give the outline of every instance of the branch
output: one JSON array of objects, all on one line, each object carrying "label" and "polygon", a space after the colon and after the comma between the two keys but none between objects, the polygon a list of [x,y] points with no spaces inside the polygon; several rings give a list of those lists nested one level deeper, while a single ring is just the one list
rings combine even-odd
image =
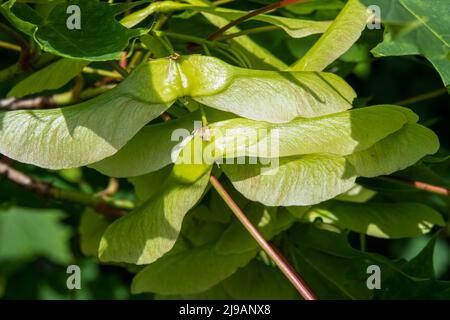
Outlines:
[{"label": "branch", "polygon": [[424,182],[412,180],[404,178],[392,176],[382,176],[378,177],[378,178],[385,181],[397,183],[410,186],[414,188],[432,193],[448,197],[450,194],[450,190],[447,188],[439,186],[429,184]]},{"label": "branch", "polygon": [[216,177],[211,176],[210,181],[212,185],[229,207],[247,230],[265,252],[276,264],[291,283],[305,300],[317,300],[316,296],[306,283],[297,273],[294,269],[278,250],[267,242],[255,226],[250,221],[223,187]]},{"label": "branch", "polygon": [[41,182],[16,169],[13,168],[8,164],[0,160],[0,175],[19,186],[27,190],[35,193],[43,197],[58,200],[63,200],[91,207],[99,213],[109,217],[112,217],[116,218],[125,215],[127,210],[131,210],[135,207],[132,202],[120,200],[116,200],[106,196],[98,196],[86,194],[74,191],[65,190],[53,187],[51,184]]},{"label": "branch", "polygon": [[44,97],[39,97],[27,99],[20,99],[12,97],[0,100],[0,109],[12,110],[31,109],[43,109],[57,106],[57,105],[53,96],[42,96]]},{"label": "branch", "polygon": [[15,98],[13,97],[4,99],[0,99],[0,109],[12,110],[29,109],[42,109],[53,108],[61,106],[69,105],[81,101],[89,99],[110,90],[116,86],[114,85],[107,85],[99,87],[93,88],[89,88],[83,91],[77,96],[73,90],[66,92],[53,95],[49,96],[44,96],[32,98],[25,99]]},{"label": "branch", "polygon": [[14,51],[21,52],[21,47],[17,45],[9,43],[10,42],[2,41],[0,39],[0,48],[4,48],[5,49]]}]

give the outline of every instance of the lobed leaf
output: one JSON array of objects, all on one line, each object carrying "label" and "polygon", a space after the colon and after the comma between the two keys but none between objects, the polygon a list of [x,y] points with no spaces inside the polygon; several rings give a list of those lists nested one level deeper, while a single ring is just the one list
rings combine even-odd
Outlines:
[{"label": "lobed leaf", "polygon": [[70,263],[73,259],[70,249],[70,239],[71,233],[68,227],[62,224],[60,220],[64,218],[65,214],[59,210],[55,209],[37,209],[18,207],[0,208],[0,262],[26,261],[40,257],[45,257],[59,264],[66,265]]},{"label": "lobed leaf", "polygon": [[448,17],[441,14],[447,8],[447,4],[445,0],[427,1],[405,0],[394,2],[386,0],[376,0],[372,1],[364,0],[365,2],[378,5],[387,16],[383,19],[386,29],[383,41],[371,51],[376,57],[390,56],[421,55],[430,61],[439,73],[446,87],[450,85],[450,62],[448,58],[450,51],[449,38],[447,30],[448,21]]},{"label": "lobed leaf", "polygon": [[400,0],[404,7],[405,7],[418,19],[423,22],[430,31],[437,37],[448,47],[450,47],[450,35],[448,31],[448,24],[450,23],[450,19],[448,15],[443,14],[448,8],[448,2],[441,0],[433,1],[433,4],[428,3],[418,0]]},{"label": "lobed leaf", "polygon": [[[358,251],[349,245],[346,235],[328,231],[320,230],[313,225],[299,225],[290,233],[291,247],[291,258],[297,271],[301,274],[307,283],[313,288],[320,299],[366,299],[377,298],[410,299],[449,298],[450,282],[437,281],[433,278],[424,277],[420,274],[411,271],[403,261],[391,261],[380,255]],[[382,272],[381,290],[369,290],[366,283],[368,278],[367,268],[372,265],[379,266]]]},{"label": "lobed leaf", "polygon": [[[436,234],[419,253],[419,254],[406,263],[402,265],[401,270],[403,274],[395,273],[389,275],[384,282],[386,287],[391,288],[397,288],[397,290],[381,290],[375,294],[374,299],[424,299],[447,300],[450,298],[450,281],[441,281],[437,280],[435,275],[433,258],[436,244]],[[404,272],[409,276],[403,276]]]}]

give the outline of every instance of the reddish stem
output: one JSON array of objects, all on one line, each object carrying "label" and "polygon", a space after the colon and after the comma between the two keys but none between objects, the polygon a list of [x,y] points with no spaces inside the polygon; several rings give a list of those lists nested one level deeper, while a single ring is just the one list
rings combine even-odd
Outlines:
[{"label": "reddish stem", "polygon": [[252,11],[245,15],[239,18],[232,21],[209,36],[207,39],[211,41],[216,39],[226,31],[235,26],[251,18],[263,13],[295,3],[305,2],[308,0],[284,0],[266,6]]},{"label": "reddish stem", "polygon": [[266,253],[276,264],[291,283],[305,300],[317,300],[318,298],[303,279],[298,274],[295,270],[278,250],[267,242],[255,226],[250,221],[223,187],[216,177],[211,176],[210,181],[212,185],[236,216],[251,235]]},{"label": "reddish stem", "polygon": [[387,181],[399,183],[411,186],[417,189],[426,191],[440,195],[446,196],[450,196],[450,192],[448,188],[443,187],[429,184],[424,182],[406,179],[404,178],[392,176],[381,176],[380,179]]}]

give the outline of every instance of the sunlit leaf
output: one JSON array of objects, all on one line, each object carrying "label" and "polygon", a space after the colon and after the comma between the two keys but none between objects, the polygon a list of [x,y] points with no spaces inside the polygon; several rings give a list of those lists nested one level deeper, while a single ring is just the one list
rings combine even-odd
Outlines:
[{"label": "sunlit leaf", "polygon": [[[47,110],[24,110],[4,112],[0,113],[0,152],[19,161],[53,169],[77,167],[96,162],[117,152],[129,140],[148,122],[158,116],[170,106],[176,98],[175,94],[167,90],[165,83],[155,83],[152,77],[154,73],[167,72],[167,63],[162,60],[158,63],[143,65],[113,90],[91,100],[73,106]],[[170,74],[165,73],[168,77],[176,71],[172,70]]]},{"label": "sunlit leaf", "polygon": [[365,6],[361,4],[359,0],[350,0],[342,10],[327,30],[322,36],[306,54],[288,69],[292,70],[319,71],[323,70],[331,63],[343,54],[357,41],[365,27],[369,17],[369,14]]},{"label": "sunlit leaf", "polygon": [[406,124],[402,129],[380,141],[370,148],[366,150],[352,154],[347,158],[360,176],[371,177],[382,175],[387,175],[405,168],[415,163],[426,155],[433,154],[439,149],[439,141],[436,135],[429,129],[417,124]]},{"label": "sunlit leaf", "polygon": [[[401,128],[408,120],[408,109],[388,106],[377,106],[367,108],[348,111],[324,117],[307,119],[299,118],[285,124],[276,124],[265,122],[259,122],[247,119],[238,118],[217,122],[213,122],[217,117],[226,117],[222,113],[212,117],[208,113],[209,127],[209,134],[212,140],[210,148],[214,151],[214,155],[219,158],[235,158],[243,156],[258,157],[285,157],[303,154],[320,153],[327,153],[341,155],[347,155],[359,150],[363,150],[368,148],[378,141]],[[199,126],[200,113],[194,113],[188,116],[162,124],[153,125],[145,127],[122,148],[117,154],[90,166],[104,173],[113,176],[133,176],[157,170],[172,163],[171,155],[175,148],[194,128],[194,120]]]},{"label": "sunlit leaf", "polygon": [[354,170],[343,157],[313,154],[279,159],[279,163],[273,159],[269,165],[253,164],[241,165],[237,164],[231,165],[222,165],[224,172],[230,179],[236,189],[249,199],[271,206],[284,205],[282,206],[307,205],[315,204],[327,200],[350,189],[354,184],[356,177]]},{"label": "sunlit leaf", "polygon": [[343,229],[347,229],[372,236],[382,238],[399,238],[412,237],[424,234],[430,232],[434,225],[443,226],[445,223],[440,214],[432,208],[420,203],[378,203],[374,202],[366,203],[354,203],[339,201],[331,201],[314,207],[305,215],[302,218],[312,222],[319,217],[325,223],[329,223],[337,226]]},{"label": "sunlit leaf", "polygon": [[99,256],[102,261],[126,262],[137,264],[148,264],[158,259],[172,248],[178,237],[184,216],[199,200],[204,192],[209,180],[210,166],[199,164],[176,164],[167,178],[160,186],[158,190],[135,210],[111,224],[104,234],[100,244]]}]

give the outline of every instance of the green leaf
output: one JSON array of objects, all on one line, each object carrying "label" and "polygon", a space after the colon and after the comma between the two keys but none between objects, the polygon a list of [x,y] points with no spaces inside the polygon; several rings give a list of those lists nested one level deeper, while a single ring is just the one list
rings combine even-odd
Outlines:
[{"label": "green leaf", "polygon": [[[227,224],[230,220],[230,216],[229,212],[225,210],[225,206],[224,205],[221,211],[219,207],[218,209],[214,210],[212,206],[208,207],[204,205],[199,205],[201,206],[196,207],[192,214],[194,218],[202,221],[216,223]],[[210,193],[210,200],[212,196]],[[223,204],[223,200],[221,198],[222,202]]]},{"label": "green leaf", "polygon": [[[218,192],[213,188],[212,188],[208,196],[209,198],[209,206],[210,210],[214,212],[215,220],[216,221],[228,224],[234,216],[234,214],[229,207],[224,205],[224,201]],[[250,201],[247,199],[233,187],[229,179],[222,179],[220,181],[222,185],[240,208],[244,208]]]},{"label": "green leaf", "polygon": [[[232,68],[229,84],[214,94],[192,97],[197,101],[213,108],[237,114],[243,117],[255,120],[266,121],[275,123],[288,122],[298,117],[315,117],[344,111],[351,108],[351,103],[355,96],[354,90],[339,77],[330,73],[261,71],[236,68]],[[211,63],[211,70],[214,70]]]},{"label": "green leaf", "polygon": [[19,30],[28,35],[32,36],[36,28],[36,24],[41,23],[42,19],[32,8],[25,4],[21,3],[16,4],[16,0],[10,0],[1,4],[0,9],[0,13],[14,26]]},{"label": "green leaf", "polygon": [[88,101],[73,106],[47,110],[27,110],[11,111],[0,113],[0,152],[16,160],[48,168],[57,169],[83,166],[103,159],[115,153],[120,149],[147,123],[158,116],[170,106],[176,100],[176,93],[167,88],[165,83],[153,80],[154,75],[163,72],[166,77],[173,76],[176,71],[167,69],[167,60],[160,60],[155,63],[145,64],[136,69],[127,79],[111,91]]},{"label": "green leaf", "polygon": [[188,213],[183,222],[181,233],[185,239],[186,239],[194,246],[200,246],[217,241],[223,232],[226,227],[223,223],[215,221],[211,221],[212,219],[203,220],[202,217],[214,216],[214,213],[210,211],[208,207],[201,205],[199,205]]},{"label": "green leaf", "polygon": [[[202,126],[200,112],[194,112],[186,116],[167,122],[153,125],[145,126],[120,150],[116,154],[90,166],[104,174],[116,177],[134,177],[158,170],[173,163],[172,154],[176,146],[181,144],[184,139],[190,136],[195,126]],[[209,121],[213,121],[216,119],[225,119],[231,115],[211,109],[207,111],[207,116]]]},{"label": "green leaf", "polygon": [[350,247],[347,241],[346,236],[332,232],[321,230],[311,224],[299,225],[291,230],[290,235],[291,244],[290,249],[291,260],[296,270],[315,292],[320,299],[370,299],[374,293],[366,287],[366,281],[369,275],[366,273],[367,267],[374,264],[379,265],[379,261],[373,259],[370,254],[365,254]]},{"label": "green leaf", "polygon": [[173,166],[167,166],[161,169],[142,176],[137,176],[129,179],[129,182],[133,184],[138,200],[138,204],[143,203],[159,191],[160,187],[168,177],[173,169]]},{"label": "green leaf", "polygon": [[140,40],[144,47],[154,54],[153,55],[157,58],[160,58],[170,56],[170,53],[168,49],[164,46],[163,41],[160,37],[157,37],[153,35],[147,34],[146,34],[142,36],[141,35]]},{"label": "green leaf", "polygon": [[406,124],[402,129],[394,133],[377,143],[369,149],[355,153],[347,157],[349,161],[354,167],[358,175],[366,177],[373,177],[381,175],[387,175],[405,168],[412,165],[425,156],[429,154],[433,154],[439,150],[439,142],[437,136],[429,129],[417,124]]},{"label": "green leaf", "polygon": [[[314,34],[324,33],[331,24],[329,21],[317,21],[283,17],[272,15],[266,15],[256,15],[250,19],[267,23],[279,27],[292,37],[297,38],[305,37]],[[247,14],[248,12],[218,7],[204,7],[200,7],[201,11],[224,18],[230,21],[235,20]],[[198,9],[196,7],[192,10]]]},{"label": "green leaf", "polygon": [[[390,13],[385,22],[387,31],[385,34],[383,42],[373,49],[372,52],[377,57],[387,56],[422,55],[431,62],[439,73],[446,87],[450,85],[450,62],[448,58],[450,53],[449,37],[447,32],[448,26],[448,16],[441,14],[446,11],[448,5],[445,0],[426,1],[408,0],[403,0],[393,4],[392,1],[382,0],[370,1],[370,3],[380,5],[382,12]],[[398,24],[404,28],[398,33]]]},{"label": "green leaf", "polygon": [[444,13],[448,8],[448,2],[441,0],[436,0],[431,3],[418,0],[400,0],[404,7],[408,9],[415,17],[425,24],[425,25],[432,33],[449,47],[450,47],[450,35],[448,32],[448,26],[450,22],[450,17]]},{"label": "green leaf", "polygon": [[413,16],[408,12],[404,8],[400,1],[382,0],[360,0],[363,4],[367,6],[374,5],[380,7],[382,14],[382,22],[386,24],[399,25],[405,25],[411,24],[415,20]]},{"label": "green leaf", "polygon": [[[276,124],[264,122],[257,122],[249,119],[237,118],[213,123],[214,119],[223,118],[223,114],[207,113],[209,123],[209,133],[212,140],[208,148],[214,151],[215,158],[234,158],[243,156],[258,157],[284,157],[302,154],[321,153],[327,153],[341,155],[347,155],[359,150],[364,150],[388,135],[400,129],[408,120],[406,114],[408,109],[390,106],[376,106],[362,109],[356,109],[323,117],[307,119],[299,118],[285,124]],[[112,176],[134,176],[157,170],[172,163],[171,155],[176,145],[180,143],[179,138],[184,138],[194,129],[194,122],[201,118],[200,113],[194,113],[185,117],[165,123],[145,127],[122,148],[118,153],[90,166],[103,173]],[[366,130],[370,127],[370,135]]]},{"label": "green leaf", "polygon": [[161,184],[156,192],[134,211],[119,219],[109,226],[104,234],[100,244],[99,256],[102,261],[126,262],[137,264],[148,264],[158,259],[172,248],[179,234],[184,216],[201,198],[208,183],[211,166],[198,164],[176,164],[167,179]]},{"label": "green leaf", "polygon": [[232,299],[223,288],[222,283],[220,283],[207,290],[196,294],[180,295],[161,295],[155,294],[155,300],[230,300]]},{"label": "green leaf", "polygon": [[305,2],[293,3],[286,7],[286,11],[287,10],[298,15],[309,15],[317,11],[321,11],[321,10],[325,11],[340,10],[344,5],[341,0],[313,0],[315,1]]},{"label": "green leaf", "polygon": [[132,7],[131,5],[122,4],[112,5],[96,0],[76,0],[70,2],[70,4],[79,6],[82,14],[81,21],[81,29],[69,30],[66,25],[66,20],[68,19],[67,8],[67,4],[56,5],[49,15],[37,29],[34,35],[35,40],[39,43],[42,49],[48,52],[67,57],[95,61],[119,60],[130,39],[138,36],[142,33],[141,30],[134,30],[123,27],[114,17]]},{"label": "green leaf", "polygon": [[[56,5],[47,17],[40,17],[36,11],[26,4],[14,4],[15,0],[2,4],[2,13],[17,27],[22,31],[33,37],[43,50],[64,57],[94,61],[117,60],[121,58],[122,52],[128,45],[131,38],[136,37],[142,34],[142,30],[134,30],[126,28],[119,23],[114,17],[139,3],[111,5],[97,0],[74,0],[69,3],[61,3]],[[66,20],[71,16],[66,12],[69,5],[79,5],[81,15],[80,19],[81,23],[80,29],[68,29]]]},{"label": "green leaf", "polygon": [[436,242],[436,236],[434,236],[422,250],[418,255],[406,263],[402,265],[401,270],[402,274],[392,274],[384,279],[384,286],[392,289],[385,289],[380,291],[375,294],[375,299],[443,299],[448,300],[450,297],[450,281],[436,281],[433,263],[433,258]]},{"label": "green leaf", "polygon": [[66,216],[62,211],[54,209],[37,209],[18,207],[0,208],[0,262],[15,261],[24,261],[33,259],[42,256],[62,265],[68,265],[73,259],[70,249],[70,239],[71,233],[68,227],[62,224],[60,220]]},{"label": "green leaf", "polygon": [[[410,270],[403,261],[391,261],[381,255],[361,252],[351,247],[347,241],[347,235],[321,230],[312,224],[298,225],[290,231],[290,238],[289,254],[297,271],[314,290],[320,299],[370,299],[374,296],[378,299],[418,299],[447,298],[450,291],[450,282],[439,282],[431,278],[420,278],[413,274],[408,274]],[[372,265],[379,266],[381,271],[381,290],[371,290],[367,288],[366,281],[370,275],[366,268]]]},{"label": "green leaf", "polygon": [[[243,209],[246,214],[254,226],[257,227],[266,240],[269,240],[282,231],[290,227],[294,220],[293,216],[291,215],[285,210],[267,207],[257,203],[251,203]],[[216,249],[219,254],[240,254],[258,249],[258,244],[238,220],[234,220],[222,235],[217,243]]]},{"label": "green leaf", "polygon": [[248,164],[244,166],[238,164],[221,166],[225,173],[230,179],[236,189],[249,199],[253,201],[257,201],[270,206],[276,206],[280,205],[287,206],[302,205],[300,206],[315,204],[332,198],[350,189],[354,184],[356,177],[352,168],[343,157],[313,154],[279,159],[279,163],[273,159],[270,168],[260,164]]},{"label": "green leaf", "polygon": [[304,72],[290,73],[248,70],[232,67],[215,58],[194,55],[181,58],[176,61],[169,59],[160,59],[141,65],[123,82],[115,89],[89,101],[70,107],[48,110],[23,110],[0,113],[0,152],[19,161],[55,169],[83,166],[96,162],[114,154],[121,148],[148,122],[163,112],[179,97],[191,96],[196,100],[218,109],[232,112],[252,118],[276,122],[286,122],[298,116],[312,117],[345,110],[351,108],[350,102],[354,96],[353,90],[340,78],[332,74]]},{"label": "green leaf", "polygon": [[[229,40],[232,49],[242,53],[249,58],[252,67],[256,69],[271,70],[283,70],[287,68],[287,66],[284,62],[274,55],[263,46],[260,45],[248,36],[243,36],[237,37]],[[218,28],[223,27],[228,24],[230,20],[204,12],[201,14],[212,24]],[[201,0],[187,0],[187,2],[194,5],[203,6],[211,5],[211,1]],[[229,29],[228,32],[232,33],[241,32],[240,28],[234,27]]]},{"label": "green leaf", "polygon": [[214,243],[203,246],[187,250],[177,253],[168,255],[161,258],[147,266],[134,277],[131,289],[133,293],[152,292],[160,294],[186,294],[199,293],[212,287],[232,274],[239,268],[244,266],[256,255],[256,250],[242,254],[222,255],[216,252]]},{"label": "green leaf", "polygon": [[301,218],[312,222],[319,218],[325,223],[333,224],[340,228],[366,234],[372,236],[382,238],[401,238],[418,236],[430,232],[434,225],[444,226],[445,222],[439,213],[433,209],[421,203],[378,203],[374,202],[366,203],[354,203],[338,201],[331,201],[314,207],[305,215]]},{"label": "green leaf", "polygon": [[185,117],[160,124],[150,125],[143,128],[116,154],[90,166],[104,174],[117,177],[132,177],[156,171],[172,163],[171,153],[175,146],[180,143],[179,137],[175,136],[177,131],[186,135],[190,135],[194,126],[194,121],[201,119],[199,113],[193,113]]},{"label": "green leaf", "polygon": [[370,189],[364,187],[360,185],[356,184],[356,185],[345,193],[342,194],[336,197],[336,200],[346,201],[348,202],[365,203],[376,195],[376,192]]},{"label": "green leaf", "polygon": [[[345,147],[337,142],[330,145],[331,149],[327,150],[328,144],[309,147],[309,143],[314,144],[316,139],[321,140],[320,134],[311,135],[310,141],[299,146],[299,142],[285,145],[279,150],[287,150],[306,147],[318,153],[296,156],[266,159],[262,158],[252,158],[232,164],[226,163],[223,167],[224,171],[238,191],[252,201],[258,201],[270,206],[282,205],[287,206],[315,204],[333,198],[339,194],[347,191],[352,187],[357,176],[365,176],[372,177],[391,173],[405,168],[415,163],[424,156],[436,152],[439,146],[436,136],[432,131],[424,127],[413,123],[417,120],[417,116],[408,109],[391,106],[381,106],[361,109],[361,115],[365,109],[381,112],[381,110],[400,111],[403,115],[403,127],[363,151],[359,151],[345,157],[338,157],[330,154]],[[362,141],[361,147],[365,148],[375,140],[367,140],[373,130],[368,126],[361,125],[357,120],[352,128],[352,138],[356,138]],[[326,129],[324,136],[331,137],[335,132]],[[301,137],[300,132],[292,135]],[[281,139],[280,145],[287,143]],[[382,135],[382,129],[378,134]]]},{"label": "green leaf", "polygon": [[222,282],[222,285],[225,290],[233,299],[244,300],[286,300],[299,299],[298,294],[292,285],[283,275],[278,269],[266,265],[260,261],[256,260],[253,260],[246,266],[235,273],[230,277],[226,279]]},{"label": "green leaf", "polygon": [[[247,12],[238,10],[214,6],[205,1],[200,1],[194,0],[189,2],[196,5],[181,4],[173,1],[164,1],[164,3],[157,4],[153,3],[139,13],[125,18],[121,21],[123,25],[129,27],[134,26],[144,20],[146,16],[156,11],[161,12],[169,12],[177,10],[188,10],[206,12],[210,15],[221,17],[229,21],[235,20],[247,14]],[[282,29],[292,37],[301,38],[313,34],[326,32],[325,31],[332,22],[324,21],[305,20],[301,19],[289,18],[272,15],[259,14],[248,19],[267,23],[278,27]]]},{"label": "green leaf", "polygon": [[437,234],[431,238],[423,249],[416,256],[403,266],[402,270],[407,273],[415,277],[422,278],[428,278],[435,279],[434,258],[434,254],[436,243],[437,238]]},{"label": "green leaf", "polygon": [[226,158],[247,156],[268,158],[293,156],[297,155],[319,153],[327,153],[337,155],[348,155],[354,152],[366,149],[387,136],[401,129],[411,116],[408,109],[399,107],[387,106],[376,106],[346,111],[326,116],[307,119],[301,118],[295,119],[288,123],[282,124],[276,124],[264,122],[258,122],[241,118],[232,119],[210,124],[209,128],[213,146],[216,155],[222,155]]},{"label": "green leaf", "polygon": [[368,12],[365,6],[361,4],[359,0],[349,0],[345,7],[341,11],[334,21],[322,36],[306,54],[289,68],[291,70],[316,71],[321,71],[343,54],[357,41],[365,27],[369,16]]},{"label": "green leaf", "polygon": [[98,251],[101,238],[104,232],[111,222],[111,220],[89,208],[82,213],[78,230],[80,237],[80,246],[81,250],[84,255],[89,256],[98,257]]},{"label": "green leaf", "polygon": [[58,89],[65,85],[82,71],[84,67],[90,63],[86,61],[62,59],[32,74],[14,86],[8,94],[8,97],[13,97],[20,98],[24,96],[48,90]]}]

